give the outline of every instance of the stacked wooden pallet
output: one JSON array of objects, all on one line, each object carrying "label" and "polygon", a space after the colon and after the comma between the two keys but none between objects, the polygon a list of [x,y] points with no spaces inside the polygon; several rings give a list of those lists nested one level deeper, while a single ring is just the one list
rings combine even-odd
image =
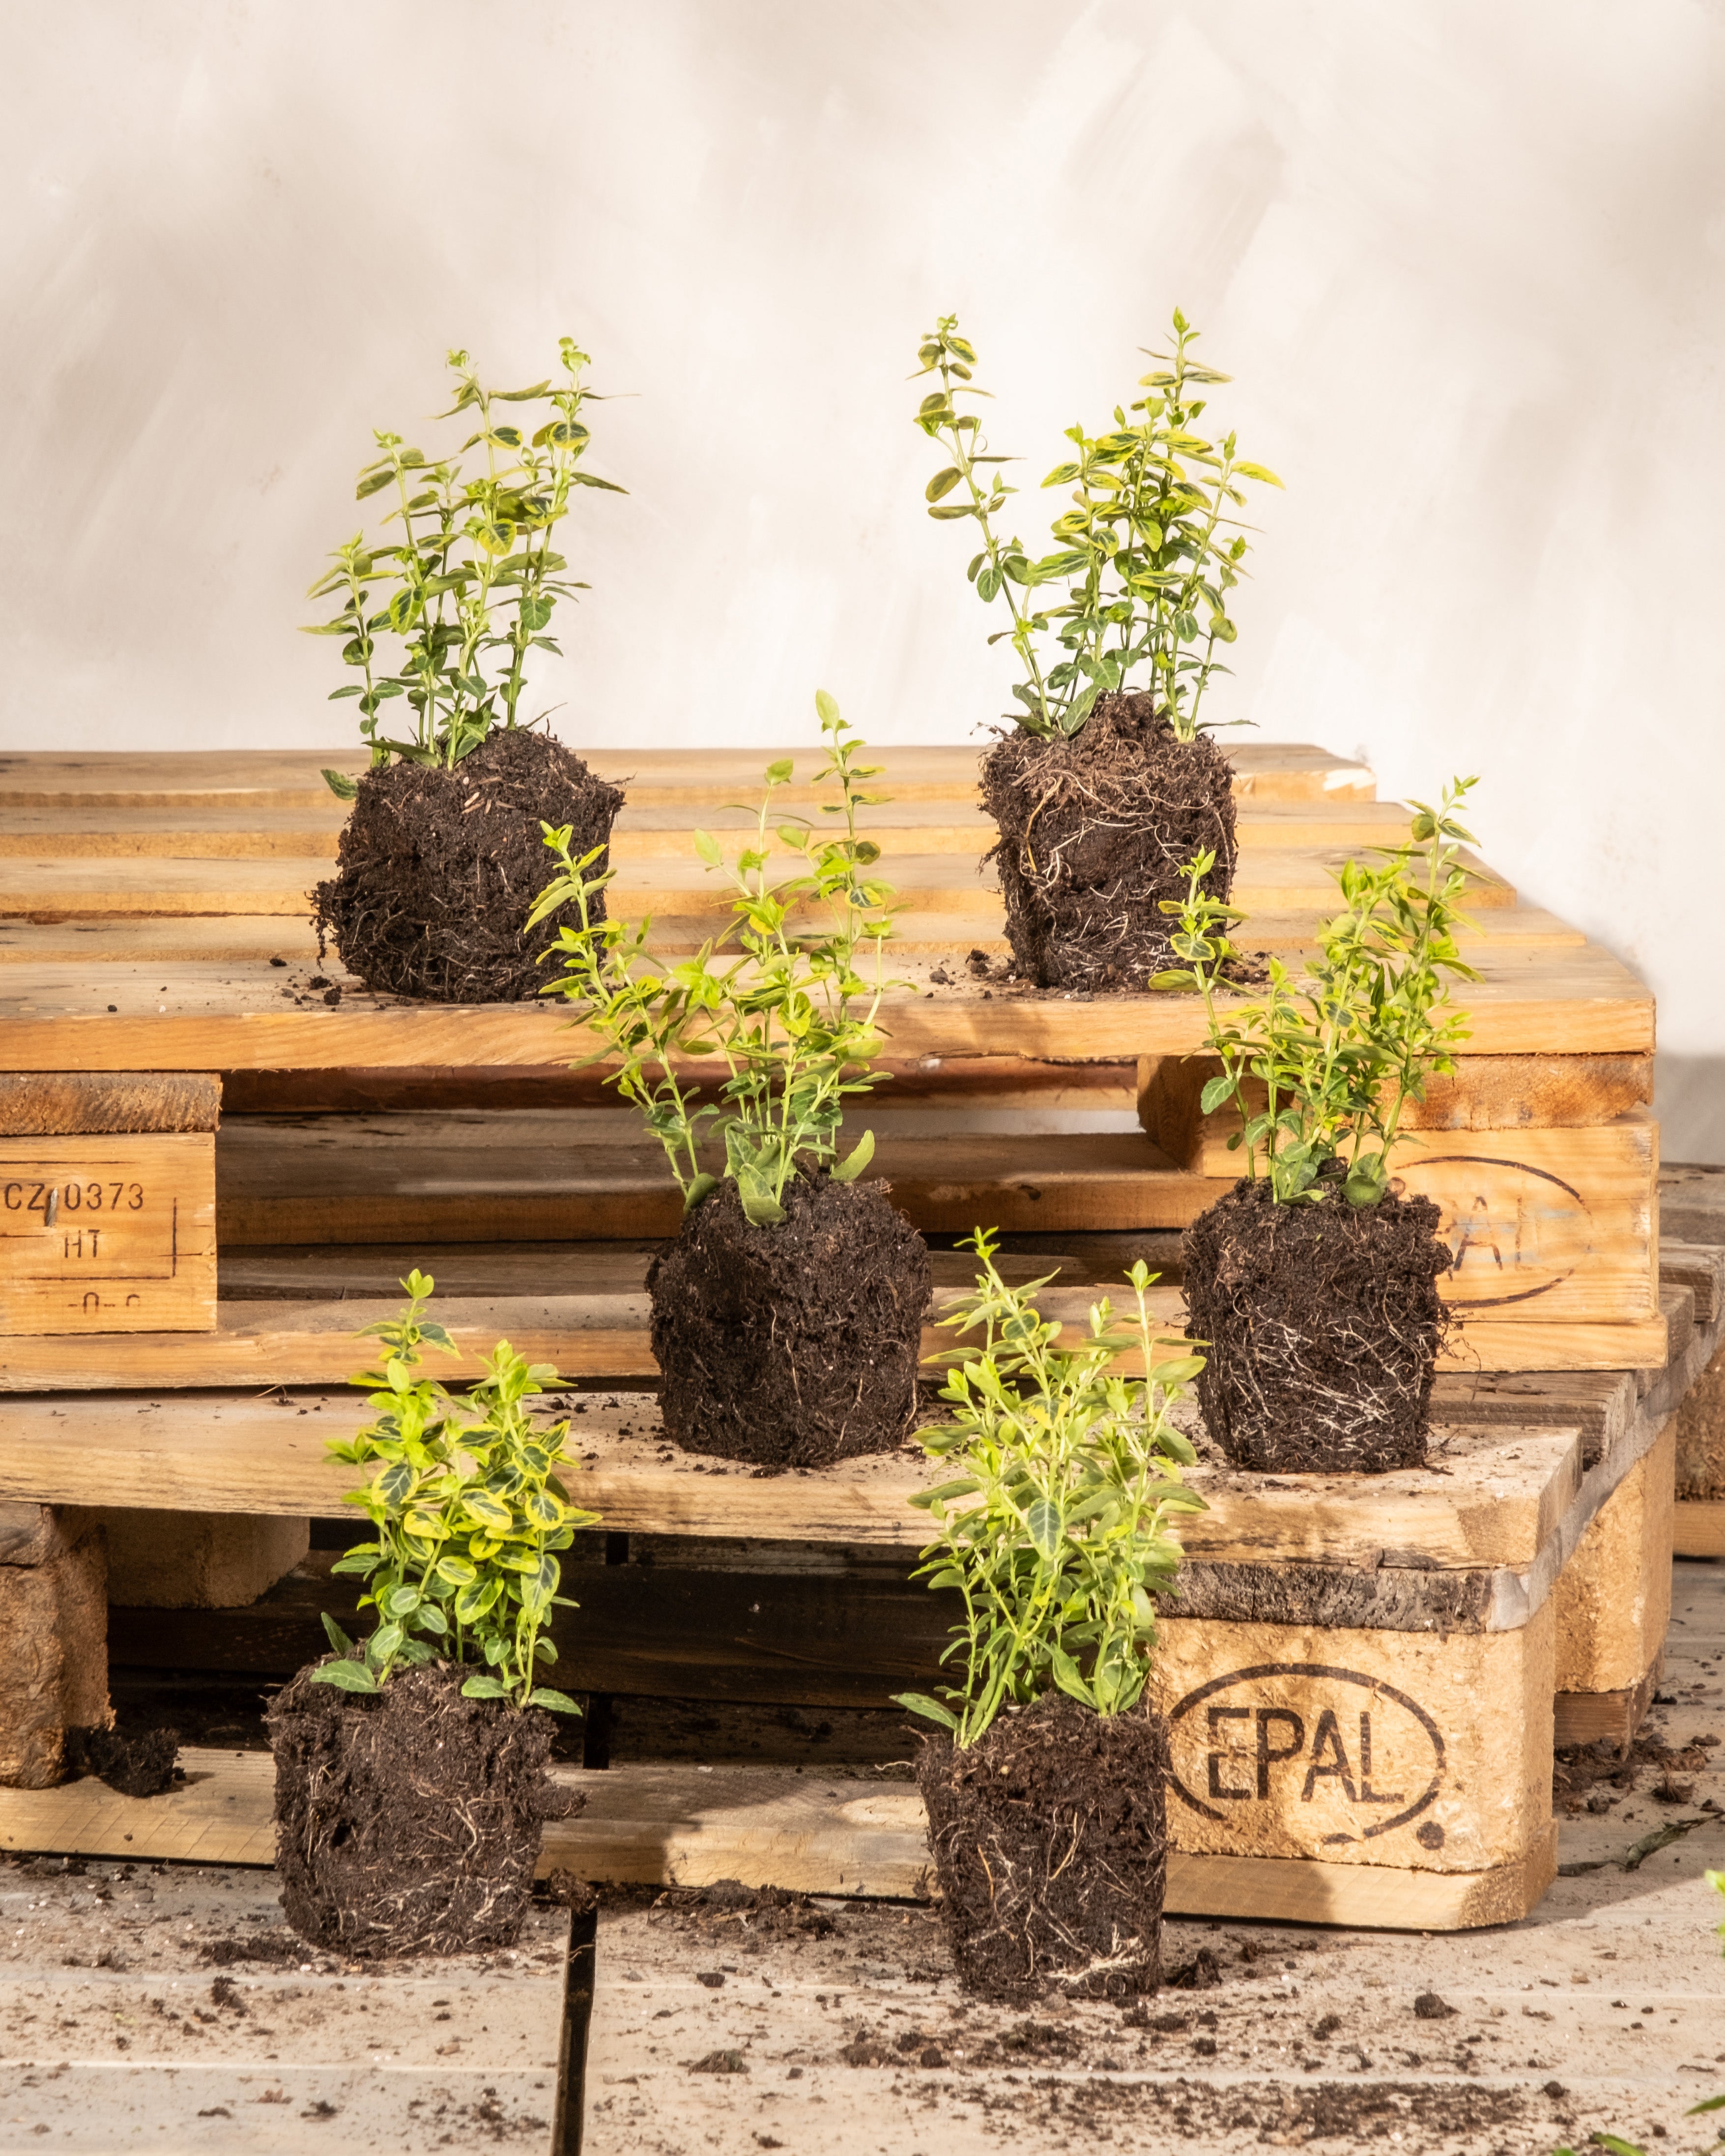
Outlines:
[{"label": "stacked wooden pallet", "polygon": [[[617,1542],[873,1553],[897,1595],[918,1525],[904,1460],[770,1483],[665,1456],[653,1440],[643,1274],[652,1239],[675,1232],[679,1204],[661,1158],[588,1075],[567,1070],[587,1043],[547,1006],[449,1009],[371,997],[315,949],[305,896],[333,855],[342,812],[317,775],[327,756],[0,758],[0,1501],[295,1521],[335,1510],[341,1484],[321,1441],[352,1409],[326,1389],[352,1366],[352,1331],[388,1308],[396,1276],[416,1260],[438,1274],[467,1364],[502,1334],[616,1404],[589,1413],[591,1496]],[[1457,1252],[1440,1477],[1257,1490],[1217,1477],[1166,1668],[1195,1732],[1187,1848],[1235,1864],[1288,1866],[1327,1908],[1335,1874],[1364,1865],[1450,1882],[1409,1922],[1490,1922],[1536,1897],[1549,1870],[1548,1759],[1554,1695],[1614,1697],[1620,1721],[1645,1697],[1661,1635],[1656,1586],[1614,1635],[1610,1604],[1584,1624],[1589,1539],[1656,1573],[1666,1394],[1694,1353],[1700,1278],[1660,1277],[1650,996],[1620,965],[1476,864],[1469,1052],[1404,1138],[1396,1172],[1437,1200]],[[1010,979],[969,750],[892,751],[871,829],[907,909],[886,1023],[894,1077],[864,1113],[896,1202],[936,1240],[993,1225],[1062,1267],[1053,1306],[1074,1320],[1133,1250],[1163,1263],[1163,1314],[1178,1326],[1177,1234],[1233,1179],[1226,1129],[1194,1100],[1203,1014],[1190,998],[1046,996]],[[1333,870],[1408,828],[1362,767],[1310,748],[1238,750],[1245,947],[1297,952],[1333,901]],[[614,845],[619,908],[653,908],[666,950],[713,932],[723,894],[691,859],[690,830],[739,827],[767,751],[596,758],[629,793]],[[1346,1769],[1310,1785],[1320,1795],[1352,1786],[1358,1830],[1280,1800],[1293,1727],[1347,1730]],[[1235,1773],[1208,1738],[1235,1727],[1224,1677],[1268,1751],[1244,1812],[1203,1792]],[[1441,1789],[1384,1838],[1375,1799],[1409,1779],[1435,1727]],[[218,1599],[176,1543],[175,1582],[122,1599]],[[1377,1781],[1358,1763],[1359,1712],[1377,1712]],[[811,1697],[828,1682],[801,1646],[780,1645]],[[597,1611],[580,1650],[602,1683],[605,1627]],[[963,1258],[937,1252],[941,1286],[962,1285]]]}]

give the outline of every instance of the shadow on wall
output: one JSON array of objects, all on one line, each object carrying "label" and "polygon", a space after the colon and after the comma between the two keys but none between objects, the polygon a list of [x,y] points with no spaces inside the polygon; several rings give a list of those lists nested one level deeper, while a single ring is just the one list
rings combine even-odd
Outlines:
[{"label": "shadow on wall", "polygon": [[1661,1121],[1660,1152],[1665,1161],[1725,1165],[1725,1056],[1693,1056],[1660,1054],[1655,1062],[1656,1111]]}]

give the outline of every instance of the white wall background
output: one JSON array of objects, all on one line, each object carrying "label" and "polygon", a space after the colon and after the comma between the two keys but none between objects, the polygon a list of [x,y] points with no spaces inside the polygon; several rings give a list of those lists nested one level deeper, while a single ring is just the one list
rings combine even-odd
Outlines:
[{"label": "white wall background", "polygon": [[[1267,736],[1358,751],[1396,794],[1481,772],[1477,826],[1495,863],[1642,972],[1660,993],[1667,1154],[1725,1160],[1725,969],[1720,958],[1722,336],[1725,336],[1725,8],[1716,0],[4,0],[0,299],[5,311],[0,747],[318,746],[348,737],[330,645],[295,634],[322,553],[358,526],[351,482],[378,424],[408,429],[442,407],[442,352],[465,342],[503,384],[546,373],[566,330],[595,353],[597,385],[631,395],[597,412],[594,465],[632,491],[588,498],[567,552],[594,586],[542,692],[576,745],[807,739],[818,682],[876,740],[955,739],[998,713],[1010,674],[963,578],[965,537],[921,513],[930,448],[909,424],[917,332],[951,308],[983,349],[997,447],[1022,450],[1033,485],[1075,418],[1096,424],[1131,386],[1176,302],[1204,328],[1245,450],[1277,468],[1226,701]],[[1056,498],[1030,495],[1021,521],[1034,542]]]}]

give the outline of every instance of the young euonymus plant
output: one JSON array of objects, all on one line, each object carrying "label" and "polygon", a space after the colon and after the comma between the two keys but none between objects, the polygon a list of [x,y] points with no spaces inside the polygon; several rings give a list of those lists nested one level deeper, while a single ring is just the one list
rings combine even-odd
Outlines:
[{"label": "young euonymus plant", "polygon": [[326,1613],[323,1623],[339,1658],[315,1670],[314,1680],[359,1693],[381,1691],[395,1666],[440,1660],[478,1665],[462,1686],[463,1696],[579,1713],[568,1695],[536,1682],[538,1666],[556,1661],[556,1647],[545,1634],[553,1606],[578,1606],[560,1594],[560,1552],[598,1517],[574,1505],[557,1471],[568,1424],[536,1424],[529,1404],[556,1372],[526,1362],[504,1341],[493,1350],[483,1377],[459,1398],[417,1373],[424,1346],[455,1352],[446,1329],[424,1317],[435,1283],[417,1270],[401,1282],[411,1301],[400,1317],[366,1328],[388,1351],[352,1383],[368,1388],[375,1420],[350,1441],[331,1441],[333,1456],[347,1464],[377,1467],[367,1483],[346,1497],[368,1515],[377,1539],[350,1549],[331,1569],[366,1581],[360,1606],[374,1609],[380,1621],[358,1650]]},{"label": "young euonymus plant", "polygon": [[[615,872],[590,875],[598,851],[572,860],[569,829],[543,828],[563,871],[538,897],[529,928],[567,904],[578,909],[580,927],[564,927],[545,956],[561,957],[565,974],[544,991],[567,997],[605,1044],[577,1067],[617,1060],[608,1077],[660,1140],[689,1209],[721,1180],[703,1162],[701,1141],[712,1122],[723,1131],[726,1174],[735,1178],[746,1217],[757,1226],[781,1223],[784,1188],[801,1163],[829,1163],[834,1180],[854,1180],[874,1152],[870,1132],[840,1161],[838,1142],[845,1099],[869,1090],[880,1077],[868,1068],[883,1045],[875,1021],[885,989],[884,947],[891,930],[893,891],[870,874],[880,850],[857,831],[857,811],[886,798],[861,788],[881,767],[858,762],[862,748],[825,690],[815,699],[827,748],[815,784],[836,778],[842,798],[821,813],[843,819],[843,831],[827,833],[804,816],[775,815],[774,793],[793,777],[790,759],[770,765],[753,841],[728,868],[716,839],[697,831],[695,848],[710,869],[723,869],[734,888],[732,932],[741,951],[726,961],[711,940],[691,960],[667,964],[648,950],[652,921],[593,921],[592,901]],[[678,1066],[699,1059],[721,1059],[727,1074],[715,1102]],[[773,840],[798,863],[790,875],[774,875]]]},{"label": "young euonymus plant", "polygon": [[[941,1396],[953,1409],[950,1420],[917,1433],[927,1453],[957,1471],[954,1478],[911,1501],[930,1512],[939,1530],[915,1576],[962,1594],[965,1613],[942,1659],[964,1658],[963,1682],[942,1688],[946,1703],[916,1691],[898,1696],[899,1703],[947,1728],[960,1748],[975,1744],[1008,1703],[1028,1703],[1054,1686],[1105,1716],[1127,1712],[1142,1695],[1156,1632],[1155,1595],[1171,1587],[1181,1553],[1168,1527],[1173,1515],[1206,1508],[1178,1474],[1196,1455],[1168,1413],[1202,1366],[1201,1358],[1161,1352],[1186,1347],[1155,1333],[1145,1300],[1153,1277],[1140,1260],[1127,1277],[1137,1302],[1136,1322],[1118,1331],[1107,1300],[1091,1307],[1088,1336],[1075,1348],[1060,1345],[1060,1326],[1040,1319],[1031,1299],[1045,1280],[1017,1290],[1003,1281],[993,1261],[997,1238],[981,1229],[967,1244],[982,1260],[975,1294],[942,1323],[963,1333],[982,1328],[981,1347],[949,1351],[952,1368]],[[1117,1369],[1122,1353],[1136,1348],[1147,1375],[1132,1379]]]},{"label": "young euonymus plant", "polygon": [[[341,657],[359,679],[331,692],[331,700],[357,697],[374,767],[392,757],[451,768],[495,728],[516,726],[529,651],[560,649],[546,632],[557,598],[588,588],[566,579],[567,561],[550,543],[578,487],[625,491],[581,467],[590,435],[582,408],[596,397],[582,379],[589,358],[567,336],[559,341],[564,380],[506,392],[485,389],[465,350],[447,355],[458,385],[449,418],[470,411],[479,424],[454,457],[434,463],[397,434],[375,431],[380,456],[359,475],[357,500],[393,489],[395,501],[383,521],[401,529],[391,543],[368,544],[362,532],[333,552],[331,568],[311,587],[310,597],[341,595],[338,615],[305,633],[343,639]],[[403,698],[414,719],[408,738],[379,735],[382,706]],[[494,404],[539,404],[549,410],[539,426],[493,415]],[[339,798],[353,798],[355,782],[327,769],[323,777]],[[482,447],[485,468],[469,475],[462,459]],[[380,639],[397,639],[394,665],[384,665]]]},{"label": "young euonymus plant", "polygon": [[1244,1004],[1218,1004],[1223,970],[1235,954],[1224,925],[1243,916],[1201,891],[1214,857],[1202,853],[1189,865],[1187,896],[1162,904],[1181,924],[1170,942],[1186,966],[1152,978],[1150,988],[1201,993],[1208,1016],[1208,1049],[1223,1065],[1200,1095],[1205,1114],[1233,1105],[1242,1119],[1228,1145],[1245,1150],[1248,1177],[1267,1174],[1276,1203],[1320,1202],[1337,1185],[1353,1206],[1376,1205],[1389,1188],[1388,1161],[1409,1101],[1423,1100],[1428,1076],[1454,1070],[1451,1050],[1469,1036],[1465,1013],[1450,1008],[1448,980],[1479,978],[1461,957],[1455,931],[1466,921],[1460,903],[1471,875],[1456,856],[1471,836],[1455,815],[1476,779],[1452,781],[1436,809],[1416,802],[1409,840],[1396,849],[1376,849],[1377,865],[1349,860],[1337,875],[1345,906],[1318,929],[1318,957],[1298,973],[1272,958],[1266,993]]},{"label": "young euonymus plant", "polygon": [[[1239,480],[1281,485],[1267,468],[1237,458],[1232,432],[1216,443],[1193,431],[1207,401],[1192,393],[1231,378],[1199,363],[1188,352],[1198,335],[1176,310],[1172,352],[1149,354],[1163,363],[1139,381],[1147,396],[1113,412],[1113,428],[1091,438],[1081,425],[1065,430],[1076,453],[1050,472],[1043,486],[1072,485],[1072,506],[1053,522],[1055,552],[1032,560],[1018,538],[1000,538],[993,522],[1012,493],[998,470],[1009,459],[988,452],[976,413],[960,410],[959,399],[989,394],[970,386],[977,352],[948,316],[919,345],[920,375],[938,374],[941,386],[922,398],[916,424],[942,446],[948,460],[925,488],[930,516],[940,521],[975,520],[982,545],[967,573],[984,603],[1004,597],[1012,625],[988,640],[1009,639],[1028,676],[1014,689],[1016,724],[1041,736],[1076,735],[1103,692],[1148,686],[1178,738],[1189,740],[1210,720],[1199,713],[1212,675],[1224,670],[1216,650],[1236,639],[1226,597],[1240,579],[1249,543],[1231,511],[1245,505]],[[1034,595],[1049,585],[1063,588],[1055,604]]]}]

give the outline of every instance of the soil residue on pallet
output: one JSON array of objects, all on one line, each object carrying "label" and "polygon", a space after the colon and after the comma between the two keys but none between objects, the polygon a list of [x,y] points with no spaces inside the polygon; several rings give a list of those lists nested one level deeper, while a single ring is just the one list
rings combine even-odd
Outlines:
[{"label": "soil residue on pallet", "polygon": [[1179,742],[1147,692],[1117,692],[1101,697],[1079,734],[1050,739],[1019,728],[1002,735],[983,760],[982,801],[1001,834],[988,858],[997,862],[1015,968],[1042,988],[1142,991],[1150,975],[1173,963],[1168,938],[1176,924],[1159,904],[1184,895],[1186,865],[1201,849],[1214,852],[1216,863],[1202,886],[1208,896],[1227,899],[1237,858],[1231,767],[1210,735]]},{"label": "soil residue on pallet", "polygon": [[[537,957],[555,944],[559,927],[579,925],[576,909],[566,906],[525,940],[526,917],[557,870],[540,824],[572,825],[571,851],[576,859],[608,840],[624,796],[549,735],[521,728],[495,731],[451,770],[400,761],[366,772],[340,840],[337,873],[312,893],[321,944],[333,942],[345,967],[374,992],[448,1003],[506,1002],[533,998],[557,971]],[[591,904],[594,919],[604,918],[603,893]]]},{"label": "soil residue on pallet", "polygon": [[529,1904],[545,1818],[570,1815],[583,1800],[545,1778],[554,1729],[550,1714],[461,1696],[465,1668],[443,1663],[397,1671],[379,1694],[352,1694],[313,1681],[311,1668],[303,1669],[272,1702],[268,1717],[276,1763],[277,1861],[287,1922],[312,1944],[352,1957],[462,1953],[512,1944]]},{"label": "soil residue on pallet", "polygon": [[93,1775],[121,1794],[145,1799],[167,1792],[176,1782],[179,1736],[173,1728],[158,1727],[129,1735],[116,1729],[94,1727],[69,1728],[66,1733],[66,1762],[73,1776]]},{"label": "soil residue on pallet", "polygon": [[942,1731],[927,1738],[917,1771],[941,1890],[942,1916],[960,1982],[980,1997],[1007,2000],[1037,1995],[1053,1977],[1074,1997],[1126,1998],[1156,1991],[1161,1980],[1160,1938],[1167,1847],[1163,1792],[1170,1766],[1166,1722],[1148,1707],[1106,1717],[1057,1692],[999,1717],[976,1744],[959,1749]]},{"label": "soil residue on pallet", "polygon": [[922,1238],[891,1205],[882,1183],[838,1183],[824,1173],[795,1176],[783,1192],[784,1221],[761,1227],[747,1220],[735,1181],[727,1177],[686,1216],[680,1235],[649,1269],[652,1348],[662,1374],[661,1406],[666,1433],[687,1450],[779,1468],[820,1466],[898,1446],[915,1415],[922,1325],[932,1294],[931,1262]]},{"label": "soil residue on pallet", "polygon": [[1207,1343],[1197,1391],[1208,1431],[1235,1467],[1262,1472],[1381,1472],[1425,1464],[1435,1361],[1450,1322],[1435,1284],[1453,1260],[1436,1235],[1440,1210],[1429,1199],[1385,1196],[1376,1206],[1354,1208],[1337,1194],[1313,1204],[1274,1204],[1267,1178],[1242,1179],[1186,1230],[1183,1260],[1189,1337]]}]

